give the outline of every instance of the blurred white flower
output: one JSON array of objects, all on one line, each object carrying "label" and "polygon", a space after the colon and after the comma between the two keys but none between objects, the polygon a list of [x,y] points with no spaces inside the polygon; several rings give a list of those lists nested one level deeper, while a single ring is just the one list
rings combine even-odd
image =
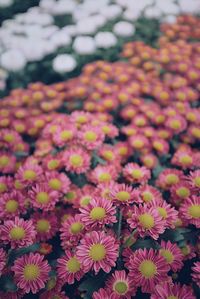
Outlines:
[{"label": "blurred white flower", "polygon": [[0,0],[0,7],[5,8],[11,6],[13,4],[13,0]]},{"label": "blurred white flower", "polygon": [[161,8],[155,7],[150,7],[146,9],[145,12],[145,16],[148,18],[160,18],[163,14],[163,12],[159,9]]},{"label": "blurred white flower", "polygon": [[66,33],[68,35],[72,37],[77,35],[77,32],[76,25],[66,25],[68,26],[64,26],[62,29],[62,31]]},{"label": "blurred white flower", "polygon": [[54,71],[60,73],[70,72],[75,69],[77,64],[75,59],[71,55],[67,54],[60,54],[54,58],[52,66]]},{"label": "blurred white flower", "polygon": [[22,52],[17,49],[12,49],[5,52],[1,55],[0,63],[2,67],[9,71],[11,71],[16,72],[21,70],[25,67],[26,63],[26,59]]},{"label": "blurred white flower", "polygon": [[91,54],[95,52],[96,48],[95,42],[93,38],[88,36],[79,36],[77,37],[76,37],[73,44],[73,48],[77,53],[82,55],[86,54]]},{"label": "blurred white flower", "polygon": [[0,78],[0,89],[1,91],[5,90],[6,86],[6,84],[5,80],[1,80]]},{"label": "blurred white flower", "polygon": [[64,32],[64,31],[61,30],[57,32],[51,36],[50,41],[54,46],[55,44],[55,47],[68,46],[71,42],[71,37]]},{"label": "blurred white flower", "polygon": [[116,35],[121,36],[127,37],[133,35],[135,31],[135,28],[133,24],[132,24],[128,22],[122,21],[117,23],[116,23],[113,28],[113,31]]},{"label": "blurred white flower", "polygon": [[163,20],[163,21],[167,23],[172,24],[176,22],[176,16],[174,15],[168,15],[164,17]]},{"label": "blurred white flower", "polygon": [[0,69],[0,78],[1,80],[5,80],[8,76],[8,72],[5,70],[1,68]]},{"label": "blurred white flower", "polygon": [[182,12],[187,13],[195,13],[200,11],[200,4],[199,0],[181,0],[181,1],[179,0],[179,5]]},{"label": "blurred white flower", "polygon": [[159,9],[165,14],[167,15],[168,14],[178,14],[180,9],[179,8],[177,4],[176,4],[171,0],[170,1],[156,0],[155,5],[154,3],[154,7],[158,8]]},{"label": "blurred white flower", "polygon": [[78,34],[94,34],[96,31],[98,27],[96,23],[94,22],[92,18],[84,18],[77,22],[77,24],[76,29]]},{"label": "blurred white flower", "polygon": [[110,5],[106,7],[105,7],[100,10],[100,14],[101,14],[106,17],[106,19],[110,20],[115,18],[119,16],[122,12],[122,8],[118,5]]},{"label": "blurred white flower", "polygon": [[74,1],[68,0],[59,0],[61,1],[56,1],[54,4],[53,9],[51,11],[53,15],[59,15],[70,14],[76,9],[76,5],[77,5]]},{"label": "blurred white flower", "polygon": [[132,21],[132,20],[136,20],[141,14],[141,10],[137,10],[130,8],[129,8],[125,11],[124,11],[123,15],[124,19]]},{"label": "blurred white flower", "polygon": [[95,40],[97,47],[102,48],[109,48],[115,45],[116,45],[117,41],[117,39],[113,33],[109,32],[98,32],[95,37]]}]

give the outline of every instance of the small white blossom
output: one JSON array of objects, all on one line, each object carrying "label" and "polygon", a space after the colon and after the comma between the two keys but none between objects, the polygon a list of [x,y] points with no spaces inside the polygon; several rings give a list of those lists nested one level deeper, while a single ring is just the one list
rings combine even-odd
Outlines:
[{"label": "small white blossom", "polygon": [[95,40],[97,47],[102,48],[109,48],[116,45],[117,41],[117,39],[113,33],[109,32],[98,32],[95,37]]},{"label": "small white blossom", "polygon": [[66,54],[63,54],[56,56],[53,61],[53,69],[55,72],[62,73],[69,72],[73,71],[76,67],[77,64],[75,58],[74,60],[73,56]]},{"label": "small white blossom", "polygon": [[131,23],[122,21],[117,23],[116,23],[113,28],[113,31],[116,35],[123,36],[127,37],[133,35],[135,31],[135,29],[133,25]]},{"label": "small white blossom", "polygon": [[73,44],[73,48],[77,53],[81,55],[88,54],[93,54],[95,52],[96,48],[95,42],[93,38],[88,36],[79,36],[77,37],[76,37]]},{"label": "small white blossom", "polygon": [[9,71],[11,71],[16,72],[21,70],[25,67],[26,63],[26,59],[22,52],[17,49],[12,49],[5,52],[1,55],[0,63],[2,67]]}]

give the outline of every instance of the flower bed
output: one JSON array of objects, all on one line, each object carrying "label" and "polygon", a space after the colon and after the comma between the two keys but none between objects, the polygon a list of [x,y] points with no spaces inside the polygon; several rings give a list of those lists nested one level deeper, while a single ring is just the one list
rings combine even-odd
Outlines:
[{"label": "flower bed", "polygon": [[1,194],[0,207],[0,238],[1,242],[0,255],[0,298],[79,298],[90,299],[108,298],[115,299],[145,298],[158,299],[181,298],[194,299],[199,297],[200,276],[199,249],[200,205],[200,155],[198,147],[200,139],[200,121],[199,98],[200,86],[199,41],[199,19],[189,15],[178,17],[176,24],[161,25],[162,36],[158,40],[159,47],[154,48],[141,41],[133,41],[124,45],[120,60],[113,62],[99,60],[84,66],[80,76],[61,83],[46,85],[40,82],[30,84],[27,89],[15,89],[0,102],[1,149],[0,154],[0,190]]}]

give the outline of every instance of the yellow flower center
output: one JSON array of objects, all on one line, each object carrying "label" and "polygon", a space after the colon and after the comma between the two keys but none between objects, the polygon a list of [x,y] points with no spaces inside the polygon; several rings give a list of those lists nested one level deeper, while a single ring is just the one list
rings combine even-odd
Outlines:
[{"label": "yellow flower center", "polygon": [[158,207],[157,209],[159,213],[162,218],[166,219],[167,215],[167,213],[166,209],[162,207]]},{"label": "yellow flower center", "polygon": [[84,135],[85,140],[89,142],[95,142],[97,140],[97,136],[96,133],[95,133],[92,131],[87,131]]},{"label": "yellow flower center", "polygon": [[60,138],[64,141],[70,140],[71,139],[73,135],[71,131],[67,130],[65,130],[60,133]]},{"label": "yellow flower center", "polygon": [[146,213],[143,214],[139,216],[139,220],[140,224],[144,227],[143,228],[147,229],[151,229],[154,225],[154,219],[150,214]]},{"label": "yellow flower center", "polygon": [[83,227],[83,224],[79,222],[76,222],[72,224],[70,228],[71,233],[73,234],[77,234],[82,231]]},{"label": "yellow flower center", "polygon": [[175,296],[171,295],[173,296],[168,296],[167,299],[180,299],[176,296]]},{"label": "yellow flower center", "polygon": [[192,135],[196,138],[200,138],[200,129],[196,128],[193,128],[192,133]]},{"label": "yellow flower center", "polygon": [[48,220],[44,219],[40,219],[42,220],[38,220],[37,223],[36,227],[37,231],[42,233],[47,232],[48,232],[50,228],[50,224]]},{"label": "yellow flower center", "polygon": [[91,197],[87,196],[83,196],[85,197],[81,198],[80,202],[81,206],[86,206],[90,203]]},{"label": "yellow flower center", "polygon": [[120,147],[119,150],[119,154],[122,156],[126,155],[128,151],[129,150],[125,147]]},{"label": "yellow flower center", "polygon": [[173,174],[169,174],[166,176],[166,180],[167,184],[171,185],[175,184],[179,182],[179,179],[177,175]]},{"label": "yellow flower center", "polygon": [[9,158],[6,156],[4,155],[0,157],[0,167],[4,167],[8,165],[9,161]]},{"label": "yellow flower center", "polygon": [[66,267],[68,272],[69,271],[71,273],[75,273],[79,271],[80,269],[80,263],[77,259],[76,257],[74,257],[70,258],[67,262]]},{"label": "yellow flower center", "polygon": [[178,120],[173,120],[173,122],[172,120],[170,124],[172,129],[180,129],[181,125],[180,121]]},{"label": "yellow flower center", "polygon": [[32,264],[28,264],[24,267],[24,271],[23,272],[25,280],[33,281],[37,279],[39,277],[40,273],[40,271],[39,266]]},{"label": "yellow flower center", "polygon": [[144,277],[148,279],[153,278],[157,272],[157,268],[155,264],[150,260],[145,260],[143,261],[142,261],[139,267],[139,270]]},{"label": "yellow flower center", "polygon": [[100,174],[98,178],[99,180],[99,182],[107,182],[111,180],[111,175],[108,173],[103,173],[101,174]]},{"label": "yellow flower center", "polygon": [[194,183],[196,187],[200,187],[200,177],[196,177],[194,180]]},{"label": "yellow flower center", "polygon": [[10,231],[10,235],[11,239],[16,240],[20,240],[24,238],[25,236],[25,232],[24,228],[20,227],[13,227]]},{"label": "yellow flower center", "polygon": [[116,198],[121,201],[128,201],[130,198],[130,194],[126,191],[121,191],[117,193]]},{"label": "yellow flower center", "polygon": [[36,196],[37,203],[38,202],[41,204],[47,204],[49,201],[49,196],[47,192],[39,192]]},{"label": "yellow flower center", "polygon": [[83,159],[80,155],[76,154],[72,155],[70,158],[70,163],[73,165],[71,166],[78,167],[79,167],[83,165]]},{"label": "yellow flower center", "polygon": [[24,179],[29,180],[35,180],[36,178],[36,172],[32,170],[25,170],[23,176]]},{"label": "yellow flower center", "polygon": [[15,188],[21,190],[19,189],[23,189],[23,186],[17,179],[14,183]]},{"label": "yellow flower center", "polygon": [[142,171],[139,169],[134,169],[134,171],[133,169],[131,174],[134,179],[139,179],[143,177]]},{"label": "yellow flower center", "polygon": [[105,134],[107,134],[111,131],[110,127],[106,126],[104,126],[103,125],[102,130]]},{"label": "yellow flower center", "polygon": [[8,200],[5,206],[5,208],[7,212],[12,213],[16,212],[16,209],[17,211],[19,205],[17,201],[15,200],[9,199],[11,200]]},{"label": "yellow flower center", "polygon": [[127,282],[120,281],[118,282],[116,282],[113,287],[114,290],[117,294],[122,295],[126,294],[127,290],[128,292],[128,287],[126,283]]},{"label": "yellow flower center", "polygon": [[110,151],[105,151],[103,154],[103,156],[105,159],[111,161],[109,160],[113,160],[114,156],[112,152]]},{"label": "yellow flower center", "polygon": [[6,184],[2,183],[0,183],[0,193],[2,193],[6,191],[7,189],[7,188]]},{"label": "yellow flower center", "polygon": [[174,260],[174,256],[171,251],[163,249],[161,249],[160,252],[161,255],[166,259],[167,263],[171,264]]},{"label": "yellow flower center", "polygon": [[49,182],[50,189],[51,188],[54,190],[60,190],[62,186],[62,184],[60,180],[55,178],[53,180],[52,178]]},{"label": "yellow flower center", "polygon": [[177,189],[176,193],[179,197],[183,198],[187,198],[190,194],[190,190],[188,188],[184,187],[179,187],[181,188]]},{"label": "yellow flower center", "polygon": [[77,118],[77,122],[80,124],[86,123],[87,121],[87,117],[85,116],[80,116]]},{"label": "yellow flower center", "polygon": [[92,259],[92,260],[96,261],[100,261],[104,259],[106,255],[106,250],[104,246],[105,245],[99,244],[95,244],[91,246],[89,253],[89,255]]},{"label": "yellow flower center", "polygon": [[142,194],[142,197],[145,202],[150,202],[153,198],[153,197],[152,193],[148,191],[144,191]]},{"label": "yellow flower center", "polygon": [[139,149],[143,147],[144,146],[144,142],[141,140],[135,140],[135,142],[134,140],[132,144],[135,148]]},{"label": "yellow flower center", "polygon": [[162,143],[157,141],[156,140],[153,144],[154,148],[159,151],[162,151],[164,147]]},{"label": "yellow flower center", "polygon": [[179,160],[181,164],[186,165],[190,165],[192,162],[192,158],[191,157],[187,155],[183,155],[182,158],[181,156]]},{"label": "yellow flower center", "polygon": [[200,218],[200,205],[196,204],[195,204],[191,206],[190,206],[188,210],[191,217],[192,216],[194,218]]},{"label": "yellow flower center", "polygon": [[190,252],[190,247],[188,246],[184,246],[186,247],[181,248],[181,250],[184,256],[188,255]]},{"label": "yellow flower center", "polygon": [[94,220],[101,220],[105,217],[106,213],[105,209],[101,207],[95,207],[91,210],[90,215],[90,217]]},{"label": "yellow flower center", "polygon": [[59,161],[57,160],[52,160],[48,162],[48,169],[52,170],[50,169],[56,169],[59,165]]},{"label": "yellow flower center", "polygon": [[68,192],[67,191],[66,198],[71,201],[72,200],[76,197],[76,193],[72,191]]},{"label": "yellow flower center", "polygon": [[11,134],[7,134],[4,136],[4,140],[9,143],[14,141],[14,136]]}]

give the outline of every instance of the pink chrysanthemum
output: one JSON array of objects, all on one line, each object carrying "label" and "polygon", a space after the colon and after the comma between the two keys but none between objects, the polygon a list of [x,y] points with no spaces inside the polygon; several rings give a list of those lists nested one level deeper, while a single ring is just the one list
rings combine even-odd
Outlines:
[{"label": "pink chrysanthemum", "polygon": [[129,182],[134,183],[144,184],[150,179],[151,175],[150,171],[145,167],[143,165],[142,167],[135,163],[129,163],[124,167],[123,172],[124,177],[129,181]]},{"label": "pink chrysanthemum", "polygon": [[125,184],[121,184],[115,183],[111,190],[110,195],[111,199],[114,200],[116,205],[128,205],[133,202],[137,200],[136,199],[134,196],[134,192],[133,187]]},{"label": "pink chrysanthemum", "polygon": [[185,245],[186,246],[181,247],[181,251],[184,257],[184,260],[189,260],[195,257],[196,257],[196,248],[190,244],[189,243]]},{"label": "pink chrysanthemum", "polygon": [[62,257],[57,260],[57,271],[59,279],[60,279],[68,283],[68,284],[72,284],[77,280],[79,281],[82,277],[84,274],[83,269],[82,271],[82,266],[79,260],[75,254],[72,254],[72,252],[68,250],[69,251],[65,251],[65,256]]},{"label": "pink chrysanthemum", "polygon": [[65,167],[67,171],[73,172],[78,174],[87,172],[90,166],[90,157],[87,151],[81,148],[82,147],[77,147],[75,148],[70,148],[66,150],[63,154],[62,160]]},{"label": "pink chrysanthemum", "polygon": [[6,192],[12,189],[9,189],[13,187],[13,178],[10,176],[1,176],[0,179],[0,195],[1,195]]},{"label": "pink chrysanthemum", "polygon": [[77,247],[77,251],[76,253],[78,258],[82,264],[84,272],[88,272],[88,271],[93,269],[96,275],[101,269],[106,273],[110,272],[111,268],[115,266],[118,255],[118,250],[119,246],[116,241],[114,237],[107,235],[102,231],[92,231],[87,234],[81,239],[80,243]]},{"label": "pink chrysanthemum", "polygon": [[181,215],[189,224],[193,224],[194,225],[198,228],[200,228],[200,196],[196,196],[194,195],[184,201],[181,205],[179,210]]},{"label": "pink chrysanthemum", "polygon": [[18,291],[6,291],[6,294],[5,292],[1,292],[0,290],[0,298],[3,299],[22,299],[24,297],[25,293],[25,292],[21,290],[16,290]]},{"label": "pink chrysanthemum", "polygon": [[200,262],[195,262],[193,267],[191,268],[193,272],[191,275],[193,279],[193,280],[200,288]]},{"label": "pink chrysanthemum", "polygon": [[106,299],[118,299],[118,296],[114,294],[113,293],[112,295],[110,290],[106,290],[102,288],[100,288],[100,289],[92,294],[92,299],[103,299],[101,298]]},{"label": "pink chrysanthemum", "polygon": [[187,122],[184,117],[180,116],[173,116],[175,117],[170,117],[166,122],[166,127],[167,127],[172,130],[174,134],[178,134],[182,132],[186,129],[187,125]]},{"label": "pink chrysanthemum", "polygon": [[143,155],[139,157],[142,163],[146,168],[151,169],[152,169],[157,166],[158,162],[158,160],[157,156],[151,153],[146,153],[148,154],[143,154]]},{"label": "pink chrysanthemum", "polygon": [[53,134],[53,141],[56,146],[62,147],[67,145],[67,143],[72,142],[74,139],[77,133],[77,129],[76,128],[73,124],[67,123],[67,124],[60,126],[57,128],[55,134]]},{"label": "pink chrysanthemum", "polygon": [[15,171],[16,159],[15,155],[8,153],[9,152],[0,151],[0,172],[4,174],[14,173],[13,172]]},{"label": "pink chrysanthemum", "polygon": [[160,245],[161,247],[159,251],[161,256],[163,256],[166,260],[166,261],[169,265],[172,271],[175,272],[179,271],[183,266],[183,255],[179,247],[174,243],[172,243],[169,241],[166,242],[162,240]]},{"label": "pink chrysanthemum", "polygon": [[66,194],[69,190],[70,182],[69,178],[63,173],[60,173],[56,171],[53,171],[49,172],[45,172],[44,177],[44,182],[48,182],[47,183],[50,189]]},{"label": "pink chrysanthemum", "polygon": [[14,220],[6,220],[0,227],[1,236],[1,240],[6,244],[10,244],[10,245],[12,249],[26,247],[33,244],[35,240],[36,234],[36,232],[34,228],[32,220],[25,220],[21,218],[17,217],[16,216]]},{"label": "pink chrysanthemum", "polygon": [[118,171],[114,165],[110,165],[106,166],[99,165],[93,169],[88,175],[88,179],[95,184],[108,183],[117,179],[119,171],[118,173]]},{"label": "pink chrysanthemum", "polygon": [[150,207],[156,208],[159,214],[162,218],[165,223],[165,227],[168,228],[175,228],[175,224],[178,219],[178,213],[175,209],[174,207],[173,207],[165,201],[163,200],[154,200],[156,201],[152,201],[148,203],[147,202],[147,207],[152,208]]},{"label": "pink chrysanthemum", "polygon": [[116,215],[115,217],[116,212],[116,208],[111,201],[106,200],[108,199],[98,198],[93,198],[88,205],[79,209],[81,214],[80,215],[82,221],[85,225],[86,229],[88,229],[92,228],[93,229],[97,227],[102,227],[106,224],[112,224],[116,222],[117,222]]},{"label": "pink chrysanthemum", "polygon": [[77,202],[75,202],[74,207],[78,208],[83,207],[88,205],[94,196],[94,193],[96,189],[94,186],[85,184],[83,188],[79,189],[78,195]]},{"label": "pink chrysanthemum", "polygon": [[192,193],[192,188],[188,181],[184,180],[182,180],[177,184],[173,185],[170,189],[171,196],[170,201],[177,206],[178,206],[186,199],[191,196],[193,192]]},{"label": "pink chrysanthemum", "polygon": [[158,178],[156,182],[156,185],[161,188],[165,190],[166,189],[168,189],[174,185],[178,183],[183,179],[184,179],[184,176],[182,171],[175,169],[168,169],[170,168],[166,169],[160,173]]},{"label": "pink chrysanthemum", "polygon": [[145,148],[145,149],[149,148],[149,142],[148,138],[141,134],[137,134],[132,136],[129,138],[129,143],[131,147],[135,150],[138,150],[139,151]]},{"label": "pink chrysanthemum", "polygon": [[89,150],[93,150],[99,148],[103,143],[105,136],[101,129],[99,127],[95,127],[90,125],[86,125],[81,128],[81,131],[78,132],[78,138],[80,142],[80,144]]},{"label": "pink chrysanthemum", "polygon": [[200,170],[196,170],[192,172],[191,171],[188,177],[188,180],[192,188],[193,188],[198,191],[200,190]]},{"label": "pink chrysanthemum", "polygon": [[113,138],[119,135],[119,131],[118,128],[111,123],[101,123],[100,126],[100,128],[105,135],[111,138]]},{"label": "pink chrysanthemum", "polygon": [[84,224],[81,218],[80,214],[76,214],[74,217],[70,217],[63,222],[61,227],[60,230],[61,234],[60,235],[61,240],[61,244],[64,250],[66,250],[67,249],[75,244],[76,245],[83,235],[84,231],[85,233]]},{"label": "pink chrysanthemum", "polygon": [[137,198],[136,202],[141,203],[148,203],[152,202],[156,200],[158,201],[162,201],[162,195],[160,191],[154,187],[150,185],[146,184],[141,186],[137,189],[133,190],[135,191],[135,197]]},{"label": "pink chrysanthemum", "polygon": [[171,282],[163,282],[157,285],[156,285],[152,293],[151,298],[152,299],[175,299],[194,299],[196,298],[193,293],[192,288],[186,285],[174,284]]},{"label": "pink chrysanthemum", "polygon": [[32,215],[32,218],[36,232],[37,232],[36,239],[38,241],[42,241],[42,242],[46,241],[50,239],[55,235],[58,230],[58,221],[56,215],[52,213],[50,214],[47,212],[43,212],[41,213],[37,212]]},{"label": "pink chrysanthemum", "polygon": [[141,238],[142,237],[149,236],[156,240],[158,239],[160,234],[161,234],[165,231],[166,225],[165,227],[165,222],[161,216],[159,214],[156,208],[152,207],[150,208],[146,206],[139,205],[139,207],[133,206],[131,210],[131,216],[127,221],[132,229],[137,229],[138,232]]},{"label": "pink chrysanthemum", "polygon": [[111,163],[115,162],[113,163],[119,164],[121,161],[121,157],[117,152],[115,149],[115,146],[108,144],[103,144],[100,148],[97,153],[97,155],[104,159],[107,163],[107,164]]},{"label": "pink chrysanthemum", "polygon": [[14,190],[9,193],[4,193],[0,198],[0,218],[3,219],[12,219],[16,216],[18,216],[26,211],[24,204],[24,197],[23,193],[17,190]]},{"label": "pink chrysanthemum", "polygon": [[11,269],[14,273],[14,278],[16,283],[18,287],[24,291],[26,293],[27,293],[31,292],[35,294],[43,288],[45,287],[45,283],[46,283],[48,279],[48,275],[51,269],[48,263],[44,258],[43,256],[37,253],[29,253],[31,254],[26,254],[19,258],[15,260],[14,264]]},{"label": "pink chrysanthemum", "polygon": [[42,169],[40,166],[30,163],[25,163],[24,165],[19,168],[16,174],[15,178],[25,187],[31,185],[36,182],[40,181],[42,173]]},{"label": "pink chrysanthemum", "polygon": [[163,257],[159,255],[158,251],[156,251],[152,249],[149,250],[145,249],[139,249],[134,252],[134,254],[130,256],[129,268],[129,275],[133,285],[136,287],[141,287],[142,291],[142,292],[149,293],[153,292],[156,285],[161,282],[169,279],[167,275],[168,271],[169,271],[169,267]]},{"label": "pink chrysanthemum", "polygon": [[69,298],[66,294],[65,296],[65,291],[57,290],[53,290],[55,289],[48,291],[46,291],[39,296],[39,299],[69,299]]},{"label": "pink chrysanthemum", "polygon": [[60,152],[55,155],[49,154],[44,157],[43,156],[42,164],[43,168],[49,172],[52,171],[52,172],[57,170],[58,172],[61,168],[62,170],[63,164],[61,158],[61,152]]},{"label": "pink chrysanthemum", "polygon": [[167,154],[169,151],[169,144],[166,140],[159,138],[154,138],[152,141],[152,146],[155,151],[160,155]]},{"label": "pink chrysanthemum", "polygon": [[6,264],[6,252],[2,249],[4,248],[0,248],[0,277],[2,273],[2,271],[4,268]]},{"label": "pink chrysanthemum", "polygon": [[48,183],[38,183],[30,190],[28,192],[29,195],[31,200],[31,203],[34,208],[38,208],[44,210],[44,211],[53,210],[55,206],[59,199],[59,194],[57,191],[50,189],[50,187],[46,184]]},{"label": "pink chrysanthemum", "polygon": [[180,149],[176,151],[172,159],[171,163],[174,165],[182,167],[183,169],[192,168],[195,164],[194,156],[192,151],[187,149]]},{"label": "pink chrysanthemum", "polygon": [[117,295],[117,298],[120,299],[131,299],[132,296],[135,296],[136,292],[136,289],[132,283],[131,279],[129,277],[126,273],[125,270],[120,270],[122,271],[116,271],[111,275],[113,276],[109,278],[106,283],[106,289],[111,290],[111,293]]}]

